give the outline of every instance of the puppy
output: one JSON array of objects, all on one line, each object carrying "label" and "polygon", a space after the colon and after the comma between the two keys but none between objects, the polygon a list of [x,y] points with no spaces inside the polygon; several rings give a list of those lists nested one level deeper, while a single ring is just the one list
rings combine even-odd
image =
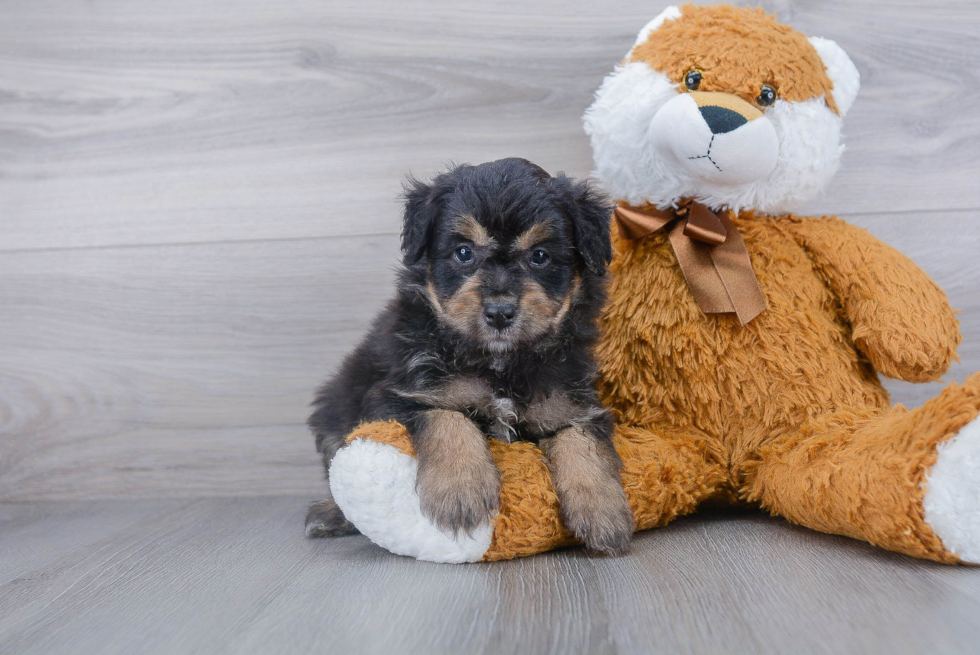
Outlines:
[{"label": "puppy", "polygon": [[[605,270],[610,260],[609,203],[585,183],[551,175],[524,159],[511,158],[478,165],[453,167],[427,184],[412,180],[407,187],[402,238],[403,264],[395,297],[375,321],[364,341],[345,359],[338,374],[319,390],[309,422],[326,469],[345,438],[360,422],[393,419],[406,425],[418,459],[417,489],[423,513],[443,530],[468,531],[493,517],[499,506],[500,478],[486,439],[535,441],[546,456],[553,478],[564,524],[590,551],[615,554],[626,551],[634,526],[619,476],[621,462],[611,443],[612,419],[597,399],[592,348],[597,336],[596,319],[604,300]],[[330,497],[311,506],[306,521],[306,534],[315,537],[356,532]]]}]

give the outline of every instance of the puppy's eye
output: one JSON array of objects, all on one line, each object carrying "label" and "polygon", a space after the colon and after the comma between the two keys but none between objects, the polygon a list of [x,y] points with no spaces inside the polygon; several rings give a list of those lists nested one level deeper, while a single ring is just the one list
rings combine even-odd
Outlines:
[{"label": "puppy's eye", "polygon": [[772,87],[768,85],[761,86],[760,95],[756,99],[757,104],[763,107],[768,107],[774,104],[774,103],[778,97],[777,91]]},{"label": "puppy's eye", "polygon": [[546,265],[550,260],[550,255],[544,249],[538,248],[531,253],[530,259],[530,263],[534,266],[540,267]]},{"label": "puppy's eye", "polygon": [[472,262],[475,257],[471,248],[467,246],[459,246],[454,252],[454,257],[458,262],[466,264]]},{"label": "puppy's eye", "polygon": [[691,70],[686,75],[684,79],[684,83],[687,89],[693,91],[698,89],[702,80],[702,73],[697,70]]}]

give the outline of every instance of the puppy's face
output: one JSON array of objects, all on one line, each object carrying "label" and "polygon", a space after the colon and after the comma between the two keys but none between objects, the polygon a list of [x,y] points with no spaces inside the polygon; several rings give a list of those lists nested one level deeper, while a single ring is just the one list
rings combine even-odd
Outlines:
[{"label": "puppy's face", "polygon": [[561,176],[554,178],[526,160],[509,159],[476,166],[460,166],[436,178],[431,185],[416,183],[408,194],[403,242],[408,266],[425,266],[425,294],[441,324],[496,355],[555,333],[578,301],[584,276],[602,276],[610,255],[608,232],[610,207],[585,184],[576,184]]},{"label": "puppy's face", "polygon": [[492,351],[504,351],[521,342],[533,342],[556,330],[569,311],[581,282],[575,255],[573,238],[565,221],[559,213],[546,206],[543,213],[524,225],[494,225],[488,220],[485,206],[464,207],[437,224],[427,294],[440,319],[459,333],[485,345]]}]

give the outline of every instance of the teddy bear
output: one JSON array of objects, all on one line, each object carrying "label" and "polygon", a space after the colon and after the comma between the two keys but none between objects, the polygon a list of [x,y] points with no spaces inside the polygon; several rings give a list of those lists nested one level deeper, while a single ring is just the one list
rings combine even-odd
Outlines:
[{"label": "teddy bear", "polygon": [[[951,385],[916,410],[892,405],[878,375],[916,382],[936,381],[947,369],[962,337],[945,293],[908,258],[861,230],[833,217],[802,217],[792,213],[823,189],[836,170],[842,153],[841,126],[859,90],[859,71],[833,40],[805,36],[758,9],[687,5],[668,8],[642,28],[626,57],[602,83],[583,119],[594,153],[594,177],[619,203],[614,215],[614,255],[598,350],[600,396],[615,418],[614,445],[623,462],[621,476],[637,531],[658,527],[709,502],[755,506],[807,528],[862,540],[883,548],[944,563],[980,563],[980,374]],[[329,478],[335,501],[360,531],[391,552],[441,562],[490,561],[528,555],[575,543],[563,525],[546,461],[533,443],[490,443],[502,480],[500,510],[492,521],[466,534],[443,533],[422,514],[414,487],[416,467],[406,428],[390,422],[360,425],[334,459]]]}]

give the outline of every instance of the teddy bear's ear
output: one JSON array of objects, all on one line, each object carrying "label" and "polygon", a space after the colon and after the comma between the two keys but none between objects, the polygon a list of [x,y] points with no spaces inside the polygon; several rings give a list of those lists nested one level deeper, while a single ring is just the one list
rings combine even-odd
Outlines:
[{"label": "teddy bear's ear", "polygon": [[647,41],[651,33],[657,30],[665,21],[681,17],[682,13],[677,6],[669,6],[657,16],[646,24],[640,31],[633,46],[634,48]]},{"label": "teddy bear's ear", "polygon": [[842,117],[848,112],[855,99],[860,87],[860,76],[858,70],[850,58],[838,44],[831,40],[819,37],[811,37],[809,41],[821,58],[826,68],[827,73],[833,84],[832,95]]}]

